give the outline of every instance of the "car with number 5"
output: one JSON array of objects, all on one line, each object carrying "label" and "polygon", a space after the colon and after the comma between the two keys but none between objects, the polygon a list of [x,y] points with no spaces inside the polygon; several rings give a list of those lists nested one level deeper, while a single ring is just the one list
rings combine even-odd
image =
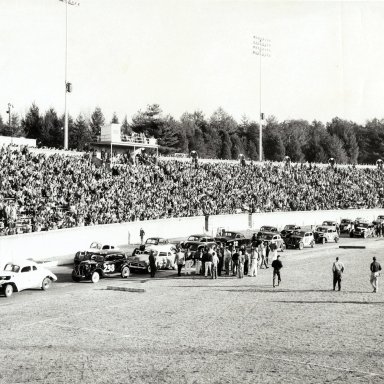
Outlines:
[{"label": "car with number 5", "polygon": [[117,252],[105,255],[97,254],[92,255],[90,260],[85,260],[76,265],[75,266],[72,272],[72,279],[77,282],[81,280],[90,280],[94,283],[96,283],[102,278],[119,275],[124,278],[129,277],[130,273],[127,257],[122,252]]},{"label": "car with number 5", "polygon": [[47,269],[36,263],[28,260],[6,264],[3,271],[0,271],[0,289],[6,297],[10,297],[15,292],[19,292],[23,290],[34,288],[39,288],[43,290],[46,290],[50,288],[52,282],[57,280],[57,276]]}]

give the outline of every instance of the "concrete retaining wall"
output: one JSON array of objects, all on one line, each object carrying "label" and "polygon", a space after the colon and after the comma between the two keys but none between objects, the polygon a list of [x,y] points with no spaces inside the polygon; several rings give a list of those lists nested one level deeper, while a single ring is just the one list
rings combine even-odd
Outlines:
[{"label": "concrete retaining wall", "polygon": [[[7,261],[21,258],[31,258],[37,261],[54,260],[64,256],[72,258],[77,251],[88,247],[91,242],[96,240],[101,242],[118,245],[126,245],[140,242],[139,233],[141,227],[145,232],[145,238],[153,236],[169,237],[173,238],[186,237],[192,234],[205,232],[206,220],[204,216],[189,218],[178,218],[124,223],[75,228],[45,232],[0,237],[0,267]],[[370,220],[374,219],[380,214],[384,214],[384,209],[308,211],[284,212],[258,213],[250,215],[246,214],[210,216],[208,220],[208,233],[212,235],[217,234],[217,229],[222,227],[229,230],[247,230],[249,235],[263,225],[270,225],[277,226],[280,230],[285,224],[312,225],[317,225],[326,220],[334,220],[339,221],[343,218],[355,219],[360,216]]]}]

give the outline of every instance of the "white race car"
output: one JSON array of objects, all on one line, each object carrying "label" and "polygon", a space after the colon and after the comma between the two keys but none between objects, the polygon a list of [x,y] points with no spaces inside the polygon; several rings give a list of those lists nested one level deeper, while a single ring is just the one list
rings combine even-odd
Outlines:
[{"label": "white race car", "polygon": [[32,261],[25,260],[20,262],[6,264],[3,271],[0,271],[0,290],[4,293],[6,297],[10,297],[14,291],[18,292],[19,291],[32,288],[40,288],[43,290],[47,290],[51,285],[52,281],[57,281],[57,276],[47,269],[39,265]]}]

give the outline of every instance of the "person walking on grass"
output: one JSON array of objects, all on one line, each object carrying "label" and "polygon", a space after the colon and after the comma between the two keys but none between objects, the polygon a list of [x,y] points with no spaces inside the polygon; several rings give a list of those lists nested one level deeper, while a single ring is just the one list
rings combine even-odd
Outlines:
[{"label": "person walking on grass", "polygon": [[283,266],[281,261],[280,260],[280,256],[278,255],[271,265],[273,269],[273,286],[275,289],[275,280],[277,275],[277,285],[279,286],[281,282],[281,278],[280,271]]},{"label": "person walking on grass", "polygon": [[179,250],[178,248],[176,255],[175,254],[175,259],[174,263],[177,264],[178,274],[178,276],[181,276],[181,271],[183,267],[185,264],[185,254],[182,250],[181,247]]},{"label": "person walking on grass", "polygon": [[378,280],[381,272],[381,264],[376,261],[376,257],[373,257],[373,261],[370,265],[370,269],[371,273],[370,282],[374,290],[373,289],[373,293],[377,293],[378,291],[378,286],[379,282]]},{"label": "person walking on grass", "polygon": [[334,292],[336,289],[336,285],[338,285],[338,291],[342,290],[341,289],[341,285],[342,275],[344,271],[344,267],[343,263],[339,261],[339,257],[336,257],[336,261],[333,264],[332,270],[333,272],[333,288]]}]

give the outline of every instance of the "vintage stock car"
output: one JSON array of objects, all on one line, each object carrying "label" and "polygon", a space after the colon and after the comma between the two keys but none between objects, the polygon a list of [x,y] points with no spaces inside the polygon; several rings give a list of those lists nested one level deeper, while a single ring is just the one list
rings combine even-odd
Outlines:
[{"label": "vintage stock car", "polygon": [[354,229],[350,232],[350,237],[360,237],[364,238],[371,237],[374,235],[374,225],[370,223],[367,223],[361,222],[357,224],[356,224]]},{"label": "vintage stock car", "polygon": [[309,231],[294,231],[289,237],[285,239],[285,243],[287,248],[297,248],[301,250],[305,247],[309,246],[313,248],[315,243],[313,232]]},{"label": "vintage stock car", "polygon": [[327,242],[333,242],[333,241],[337,243],[339,240],[339,236],[335,227],[333,227],[319,226],[314,233],[314,238],[316,243],[320,243],[324,244]]},{"label": "vintage stock car", "polygon": [[10,297],[14,292],[18,292],[22,290],[34,288],[41,288],[42,290],[46,290],[50,288],[52,282],[57,280],[57,276],[47,269],[34,262],[29,260],[6,264],[3,271],[0,271],[0,289],[6,297]]},{"label": "vintage stock car", "polygon": [[132,272],[143,271],[150,273],[151,269],[149,262],[149,252],[153,251],[156,259],[156,265],[157,269],[176,269],[175,258],[175,249],[170,245],[166,246],[159,246],[150,250],[146,250],[142,251],[139,250],[135,252],[135,254],[128,258],[129,260],[129,268]]},{"label": "vintage stock car", "polygon": [[86,280],[90,280],[94,283],[96,283],[102,278],[119,275],[124,278],[127,278],[130,274],[127,257],[123,253],[119,252],[105,255],[101,254],[93,254],[89,260],[84,260],[75,265],[72,274],[72,279],[77,282],[83,279]]}]

